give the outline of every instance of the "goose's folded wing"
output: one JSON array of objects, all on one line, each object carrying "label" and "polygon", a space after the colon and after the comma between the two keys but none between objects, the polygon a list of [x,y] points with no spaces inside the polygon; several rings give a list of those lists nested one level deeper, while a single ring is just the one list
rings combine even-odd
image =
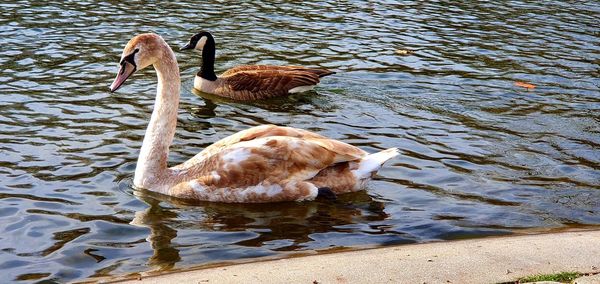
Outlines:
[{"label": "goose's folded wing", "polygon": [[245,71],[262,70],[273,69],[277,69],[277,67],[276,66],[258,65],[240,65],[242,66],[237,66],[227,70],[220,75],[221,77],[225,77],[233,75],[238,72]]},{"label": "goose's folded wing", "polygon": [[245,71],[269,71],[269,70],[273,71],[277,70],[284,71],[308,71],[320,74],[324,74],[327,73],[332,74],[333,72],[325,69],[311,68],[306,67],[289,65],[285,66],[267,65],[240,65],[242,66],[237,66],[230,69],[220,75],[224,77],[232,75],[238,72]]},{"label": "goose's folded wing", "polygon": [[256,93],[263,92],[271,97],[287,94],[291,89],[302,86],[312,86],[319,83],[319,75],[301,70],[259,70],[248,70],[240,71],[230,75],[221,77],[222,79],[226,81],[233,91],[247,91]]}]

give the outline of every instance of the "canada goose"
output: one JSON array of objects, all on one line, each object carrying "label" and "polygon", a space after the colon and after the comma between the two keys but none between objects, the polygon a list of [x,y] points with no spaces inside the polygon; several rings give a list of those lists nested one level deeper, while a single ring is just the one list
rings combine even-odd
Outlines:
[{"label": "canada goose", "polygon": [[111,93],[115,91],[136,71],[151,65],[155,68],[158,80],[155,104],[143,142],[134,175],[134,186],[167,195],[183,198],[217,202],[248,203],[312,200],[319,196],[333,197],[337,194],[360,190],[384,162],[398,154],[397,148],[392,148],[370,155],[357,147],[301,129],[268,125],[262,125],[244,130],[218,141],[184,163],[170,168],[167,164],[169,149],[175,133],[180,92],[180,77],[176,56],[161,36],[154,34],[141,34],[130,40],[123,50],[120,62],[120,69],[110,88]]},{"label": "canada goose", "polygon": [[214,67],[215,59],[215,40],[209,32],[204,31],[194,35],[181,50],[193,49],[202,51],[202,65],[194,80],[194,88],[203,92],[238,100],[255,100],[275,97],[312,90],[316,84],[320,82],[319,78],[335,73],[325,69],[308,68],[297,66],[244,65],[235,67],[226,71],[219,76],[215,75]]}]

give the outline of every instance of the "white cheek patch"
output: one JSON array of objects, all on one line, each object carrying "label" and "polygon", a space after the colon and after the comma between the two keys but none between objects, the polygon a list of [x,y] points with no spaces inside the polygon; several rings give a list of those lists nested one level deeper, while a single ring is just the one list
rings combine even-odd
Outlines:
[{"label": "white cheek patch", "polygon": [[204,35],[197,43],[195,47],[196,50],[202,50],[204,47],[206,43],[207,39],[206,35],[205,37]]}]

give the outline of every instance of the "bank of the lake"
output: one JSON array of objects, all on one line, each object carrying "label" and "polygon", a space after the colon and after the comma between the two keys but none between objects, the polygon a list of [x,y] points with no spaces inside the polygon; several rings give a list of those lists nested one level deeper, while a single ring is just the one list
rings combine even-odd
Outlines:
[{"label": "bank of the lake", "polygon": [[515,281],[526,276],[574,271],[584,273],[600,273],[600,230],[584,231],[498,237],[408,245],[300,257],[275,260],[270,260],[202,269],[194,269],[172,273],[153,272],[130,276],[130,283],[148,284],[153,283],[352,283],[498,283]]}]

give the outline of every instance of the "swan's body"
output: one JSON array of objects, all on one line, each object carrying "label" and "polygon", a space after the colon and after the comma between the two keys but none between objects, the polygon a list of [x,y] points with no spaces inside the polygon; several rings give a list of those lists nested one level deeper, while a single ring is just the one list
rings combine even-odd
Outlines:
[{"label": "swan's body", "polygon": [[175,133],[180,86],[179,72],[175,55],[160,36],[153,34],[143,34],[133,38],[124,49],[119,73],[111,86],[111,91],[118,89],[131,74],[150,65],[155,67],[158,79],[157,94],[153,112],[146,132],[135,172],[134,186],[176,197],[221,202],[246,202],[250,203],[311,200],[317,197],[321,189],[326,188],[336,194],[361,190],[364,184],[381,166],[384,162],[398,154],[395,148],[369,155],[359,148],[305,130],[271,125],[258,126],[242,131],[218,141],[183,164],[169,168],[167,164],[169,147]]},{"label": "swan's body", "polygon": [[335,73],[326,69],[307,68],[299,66],[244,65],[235,67],[226,71],[219,76],[216,76],[214,71],[215,53],[215,42],[213,36],[207,32],[202,32],[193,36],[190,41],[182,50],[189,49],[202,50],[202,64],[201,69],[195,77],[194,84],[194,88],[203,92],[237,100],[255,100],[288,95],[289,94],[303,92],[311,90],[320,82],[319,78]]}]

